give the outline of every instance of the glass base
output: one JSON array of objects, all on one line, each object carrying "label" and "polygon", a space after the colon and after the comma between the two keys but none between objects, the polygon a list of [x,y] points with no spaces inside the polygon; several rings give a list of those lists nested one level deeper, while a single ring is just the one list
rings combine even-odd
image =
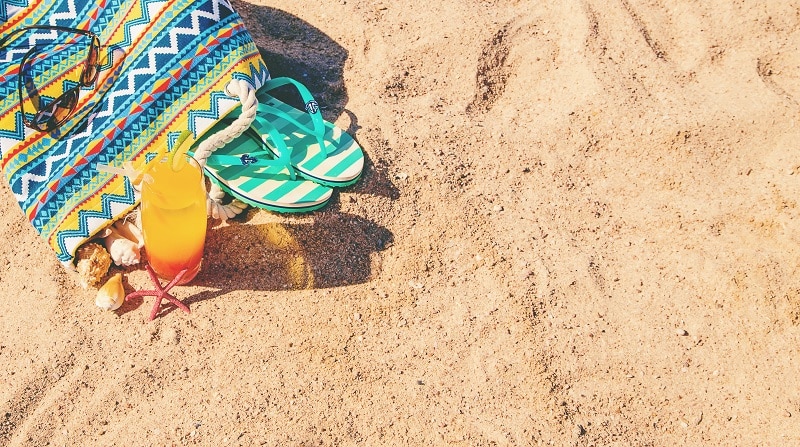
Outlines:
[{"label": "glass base", "polygon": [[[201,269],[202,261],[199,261],[197,265],[190,269],[186,271],[179,282],[174,285],[183,285],[188,283],[195,278]],[[162,279],[170,281],[174,279],[177,275],[165,275],[156,268],[150,263],[151,267],[158,276]]]}]

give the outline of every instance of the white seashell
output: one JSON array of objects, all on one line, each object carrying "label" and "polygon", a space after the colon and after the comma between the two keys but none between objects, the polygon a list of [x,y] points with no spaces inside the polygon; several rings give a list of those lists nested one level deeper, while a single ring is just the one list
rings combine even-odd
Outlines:
[{"label": "white seashell", "polygon": [[115,264],[121,266],[131,266],[139,263],[141,259],[141,248],[144,244],[141,232],[133,223],[123,219],[116,222],[104,232],[104,244]]},{"label": "white seashell", "polygon": [[125,295],[122,283],[121,273],[117,273],[108,280],[99,290],[95,300],[95,304],[102,309],[112,311],[118,309],[123,303]]},{"label": "white seashell", "polygon": [[141,259],[141,255],[140,250],[136,243],[126,238],[120,236],[118,237],[106,237],[106,247],[110,254],[115,264],[119,266],[131,266],[139,263]]}]

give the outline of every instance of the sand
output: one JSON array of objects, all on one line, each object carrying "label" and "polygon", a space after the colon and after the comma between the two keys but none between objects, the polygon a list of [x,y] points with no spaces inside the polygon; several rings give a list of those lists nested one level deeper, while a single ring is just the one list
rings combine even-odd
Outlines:
[{"label": "sand", "polygon": [[[779,0],[761,2],[637,0],[495,1],[298,1],[234,0],[274,76],[289,75],[309,85],[329,119],[357,137],[369,159],[361,182],[339,191],[323,211],[292,217],[254,209],[224,227],[212,221],[202,272],[193,283],[174,292],[191,307],[191,315],[167,306],[153,323],[147,321],[152,298],[127,304],[116,312],[101,312],[26,221],[6,184],[0,187],[0,285],[0,446],[208,445],[327,446],[430,445],[489,446],[673,446],[677,445],[800,446],[800,208],[800,2]],[[140,266],[125,273],[127,291],[149,285]]]}]

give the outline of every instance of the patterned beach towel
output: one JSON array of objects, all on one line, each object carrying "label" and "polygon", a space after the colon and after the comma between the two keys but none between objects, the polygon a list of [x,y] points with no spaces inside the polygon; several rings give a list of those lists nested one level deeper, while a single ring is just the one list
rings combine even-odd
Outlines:
[{"label": "patterned beach towel", "polygon": [[[169,147],[185,129],[191,130],[197,138],[241,103],[226,94],[225,87],[232,79],[245,80],[256,89],[269,79],[268,71],[242,21],[227,1],[215,0],[0,0],[0,37],[14,35],[0,52],[0,167],[22,211],[64,265],[71,268],[76,249],[102,229],[132,210],[139,202],[139,194],[127,177],[97,169],[99,164],[120,167],[128,160],[138,167],[165,146]],[[25,126],[19,93],[29,122],[37,110],[30,98],[38,94],[41,108],[74,87],[81,95],[70,116],[58,128],[44,132]],[[98,77],[92,86],[80,86],[92,40],[87,35],[60,28],[84,30],[98,35],[100,49]],[[31,29],[15,32],[31,25],[61,27],[57,29]]]}]

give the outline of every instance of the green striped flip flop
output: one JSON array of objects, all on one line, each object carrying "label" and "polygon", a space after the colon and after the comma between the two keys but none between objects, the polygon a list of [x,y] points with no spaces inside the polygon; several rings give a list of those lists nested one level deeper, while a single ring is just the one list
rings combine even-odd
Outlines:
[{"label": "green striped flip flop", "polygon": [[[331,188],[296,176],[294,170],[288,161],[289,152],[277,130],[266,123],[260,123],[258,132],[252,126],[229,143],[213,152],[206,160],[205,171],[210,180],[220,186],[224,191],[243,202],[255,207],[286,213],[305,212],[319,209],[327,203],[333,193]],[[194,149],[207,137],[230,125],[231,120],[227,118],[219,121],[195,143]],[[282,155],[276,156],[264,141],[271,141]]]},{"label": "green striped flip flop", "polygon": [[[282,77],[267,81],[256,93],[259,103],[257,110],[259,118],[252,125],[263,134],[264,126],[275,127],[289,151],[291,164],[301,176],[327,186],[347,186],[357,182],[364,165],[364,155],[361,148],[350,135],[331,123],[323,120],[318,105],[306,87],[293,79]],[[271,96],[268,91],[285,85],[291,85],[296,89],[305,105],[305,113]],[[265,141],[270,150],[276,155],[280,155],[281,148],[272,141]]]}]

